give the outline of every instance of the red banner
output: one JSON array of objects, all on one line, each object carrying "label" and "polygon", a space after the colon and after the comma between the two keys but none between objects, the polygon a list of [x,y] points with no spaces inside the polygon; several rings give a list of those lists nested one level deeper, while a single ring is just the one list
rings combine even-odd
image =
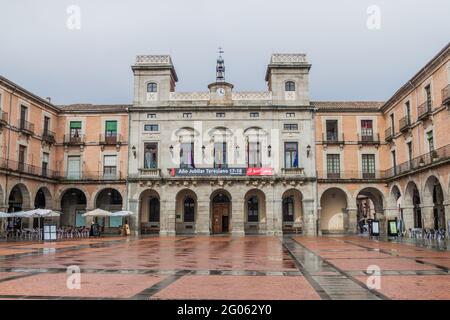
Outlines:
[{"label": "red banner", "polygon": [[247,168],[247,176],[272,176],[273,174],[273,169],[271,168]]}]

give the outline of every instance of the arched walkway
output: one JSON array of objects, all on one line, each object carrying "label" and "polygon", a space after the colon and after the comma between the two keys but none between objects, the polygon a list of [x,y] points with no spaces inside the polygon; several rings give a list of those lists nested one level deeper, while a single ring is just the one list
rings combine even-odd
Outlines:
[{"label": "arched walkway", "polygon": [[142,192],[140,196],[140,210],[139,208],[140,229],[142,234],[153,233],[158,233],[160,229],[160,195],[154,190],[149,189]]},{"label": "arched walkway", "polygon": [[321,231],[325,234],[330,233],[345,233],[345,227],[344,214],[346,213],[348,204],[347,199],[346,193],[341,189],[332,187],[334,188],[327,189],[322,195],[320,201],[321,210],[320,213],[320,227]]},{"label": "arched walkway", "polygon": [[231,230],[232,208],[231,201],[232,199],[230,194],[225,190],[217,190],[212,193],[210,197],[211,209],[211,234],[225,233],[229,233]]},{"label": "arched walkway", "polygon": [[24,184],[20,183],[14,186],[11,190],[8,200],[8,211],[11,212],[16,212],[24,210],[28,210],[31,209],[31,200],[30,193],[26,186]]},{"label": "arched walkway", "polygon": [[176,200],[176,234],[190,234],[195,232],[195,225],[197,218],[197,196],[195,192],[189,189],[183,189],[177,193]]},{"label": "arched walkway", "polygon": [[[423,219],[422,215],[421,202],[420,194],[417,186],[414,182],[410,181],[407,185],[405,192],[405,206],[410,209],[405,214],[404,212],[405,226],[408,228],[414,227],[415,228],[422,228],[423,224]],[[408,216],[412,214],[412,217]]]},{"label": "arched walkway", "polygon": [[302,201],[303,197],[301,192],[296,189],[289,189],[283,193],[282,198],[282,229],[284,233],[291,232],[295,229],[299,229],[303,228],[302,222],[303,216],[303,206]]},{"label": "arched walkway", "polygon": [[446,228],[446,223],[444,205],[444,195],[443,190],[441,184],[438,179],[434,176],[430,176],[426,181],[423,196],[423,201],[426,206],[427,210],[424,214],[426,222],[424,227],[428,228],[439,229]]},{"label": "arched walkway", "polygon": [[34,203],[34,208],[49,209],[53,209],[53,201],[52,196],[50,192],[47,187],[41,187],[37,192],[35,196]]},{"label": "arched walkway", "polygon": [[245,234],[256,234],[265,231],[266,223],[266,198],[264,192],[258,189],[252,189],[247,192],[244,198],[245,227]]},{"label": "arched walkway", "polygon": [[[111,188],[105,188],[98,192],[95,201],[95,207],[102,209],[107,211],[114,212],[122,210],[123,202],[122,196],[118,190]],[[124,222],[128,222],[126,218],[118,217],[107,217],[103,218],[101,217],[97,219],[97,220],[101,226],[103,226],[105,232],[116,232],[117,230],[109,228],[117,228],[121,227]]]},{"label": "arched walkway", "polygon": [[82,214],[86,212],[87,200],[84,192],[79,189],[75,188],[70,188],[63,193],[61,200],[61,208],[62,214],[60,217],[60,224],[63,226],[77,226],[77,227],[85,225],[85,220]]}]

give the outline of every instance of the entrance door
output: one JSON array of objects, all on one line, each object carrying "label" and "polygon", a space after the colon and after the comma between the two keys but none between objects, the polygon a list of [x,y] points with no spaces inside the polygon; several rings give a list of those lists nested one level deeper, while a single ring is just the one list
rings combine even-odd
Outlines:
[{"label": "entrance door", "polygon": [[219,233],[225,233],[229,232],[229,203],[214,203],[213,206],[213,212],[212,231],[214,234]]}]

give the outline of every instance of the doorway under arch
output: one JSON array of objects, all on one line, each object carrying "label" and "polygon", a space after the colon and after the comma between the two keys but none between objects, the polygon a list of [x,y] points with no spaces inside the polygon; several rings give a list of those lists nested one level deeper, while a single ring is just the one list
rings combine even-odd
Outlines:
[{"label": "doorway under arch", "polygon": [[211,196],[211,216],[212,214],[211,223],[211,233],[214,234],[229,233],[231,230],[231,198],[229,194],[223,190],[214,192]]},{"label": "doorway under arch", "polygon": [[332,187],[334,188],[327,189],[322,195],[320,201],[321,210],[320,213],[320,229],[323,234],[338,233],[345,233],[345,225],[344,216],[347,210],[347,206],[348,206],[346,193],[342,189]]}]

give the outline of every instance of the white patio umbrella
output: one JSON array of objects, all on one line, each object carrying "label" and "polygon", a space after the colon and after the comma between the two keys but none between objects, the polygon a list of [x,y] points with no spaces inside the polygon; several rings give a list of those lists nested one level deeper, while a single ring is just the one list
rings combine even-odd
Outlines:
[{"label": "white patio umbrella", "polygon": [[108,211],[98,208],[91,211],[85,212],[87,213],[82,214],[83,217],[108,217],[112,215],[112,213]]},{"label": "white patio umbrella", "polygon": [[12,217],[9,213],[3,212],[0,211],[0,218],[8,218]]},{"label": "white patio umbrella", "polygon": [[130,211],[122,210],[123,211],[118,211],[111,214],[111,216],[116,217],[124,217],[134,215],[134,213]]}]

